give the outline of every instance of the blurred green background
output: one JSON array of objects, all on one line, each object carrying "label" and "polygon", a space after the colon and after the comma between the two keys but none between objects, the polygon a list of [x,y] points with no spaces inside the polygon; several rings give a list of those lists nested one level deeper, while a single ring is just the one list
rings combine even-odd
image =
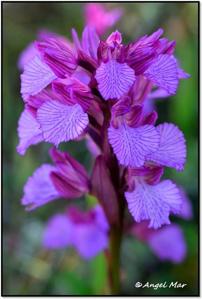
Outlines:
[{"label": "blurred green background", "polygon": [[[16,152],[16,146],[18,142],[16,130],[18,118],[23,108],[23,104],[20,94],[20,83],[17,65],[18,56],[27,44],[36,38],[36,34],[39,29],[47,29],[64,35],[70,38],[70,28],[75,27],[80,34],[84,25],[83,12],[84,4],[78,3],[3,3],[3,157],[3,295],[87,295],[108,293],[106,278],[106,266],[104,256],[101,254],[89,263],[82,261],[73,250],[46,251],[41,248],[41,236],[44,225],[50,216],[57,212],[63,211],[67,204],[66,200],[56,201],[31,213],[26,213],[20,203],[24,184],[28,176],[42,163],[50,161],[47,154],[50,145],[43,143],[28,150],[24,157],[20,157]],[[183,227],[188,249],[187,259],[181,264],[160,263],[146,245],[131,238],[126,237],[123,242],[122,251],[122,276],[123,286],[122,293],[126,295],[159,295],[163,294],[172,295],[196,295],[198,291],[198,138],[198,3],[180,3],[111,3],[105,4],[107,8],[118,7],[123,7],[124,15],[114,29],[116,28],[123,33],[125,43],[131,41],[143,34],[149,34],[161,26],[165,31],[165,36],[177,41],[176,55],[181,60],[181,66],[192,76],[189,80],[181,82],[176,96],[157,102],[159,114],[159,121],[174,122],[182,129],[186,137],[188,150],[188,158],[184,172],[180,173],[167,169],[166,174],[184,187],[192,203],[194,216],[192,221],[175,220]],[[176,281],[187,283],[187,289],[159,289],[155,291],[151,289],[134,289],[134,283],[141,280],[153,282]],[[67,150],[90,170],[92,162],[84,143],[73,143],[61,146]]]}]

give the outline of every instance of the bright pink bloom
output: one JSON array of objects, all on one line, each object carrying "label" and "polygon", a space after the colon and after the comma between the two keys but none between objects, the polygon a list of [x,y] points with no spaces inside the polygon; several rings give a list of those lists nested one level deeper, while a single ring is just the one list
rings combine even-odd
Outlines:
[{"label": "bright pink bloom", "polygon": [[99,35],[100,34],[104,34],[106,30],[110,28],[112,26],[119,20],[122,15],[122,9],[119,8],[108,11],[106,10],[104,5],[99,3],[87,3],[89,4],[85,4],[85,23],[95,28]]}]

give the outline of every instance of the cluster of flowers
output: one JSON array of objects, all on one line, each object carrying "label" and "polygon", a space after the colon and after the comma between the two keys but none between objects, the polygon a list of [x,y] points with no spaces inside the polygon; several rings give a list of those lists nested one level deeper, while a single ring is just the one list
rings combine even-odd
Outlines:
[{"label": "cluster of flowers", "polygon": [[[127,45],[123,45],[121,32],[115,31],[105,40],[100,40],[99,35],[103,33],[118,20],[122,13],[119,9],[108,12],[99,4],[87,4],[85,10],[87,24],[80,40],[76,31],[72,30],[73,44],[65,38],[49,32],[40,32],[37,41],[29,45],[20,57],[19,66],[23,71],[21,78],[21,93],[26,107],[20,117],[18,126],[19,144],[16,150],[23,156],[29,146],[45,141],[56,145],[49,151],[54,165],[44,164],[34,172],[25,185],[22,203],[28,210],[32,210],[58,198],[77,198],[103,187],[101,180],[105,181],[105,191],[110,204],[104,203],[99,199],[102,206],[98,205],[87,212],[81,211],[76,207],[69,207],[65,213],[54,216],[48,223],[44,236],[44,246],[50,248],[73,246],[81,256],[88,259],[108,247],[108,236],[109,228],[116,218],[118,204],[111,199],[117,196],[117,190],[122,191],[127,202],[129,210],[135,222],[129,233],[148,243],[152,249],[160,258],[178,262],[184,258],[186,250],[183,234],[178,225],[170,225],[169,214],[175,214],[187,219],[192,217],[191,206],[183,191],[170,180],[161,180],[165,167],[171,167],[179,171],[183,170],[186,158],[186,148],[183,133],[174,124],[166,123],[155,126],[158,116],[152,104],[152,99],[167,97],[176,93],[180,79],[188,78],[188,74],[183,71],[174,55],[175,42],[161,37],[163,30],[159,29],[151,35],[146,35]],[[83,166],[67,153],[63,153],[57,149],[59,143],[86,138],[89,149],[96,158],[93,176],[90,178]],[[112,174],[112,164],[116,162],[119,174]],[[95,176],[101,176],[96,182]],[[120,177],[116,182],[114,176]],[[97,191],[97,195],[102,195]]]}]

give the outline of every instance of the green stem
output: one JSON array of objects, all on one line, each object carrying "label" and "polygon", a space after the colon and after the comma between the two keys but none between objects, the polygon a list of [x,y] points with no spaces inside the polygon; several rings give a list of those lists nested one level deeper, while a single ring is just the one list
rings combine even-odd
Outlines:
[{"label": "green stem", "polygon": [[109,280],[110,287],[112,295],[119,295],[121,290],[120,275],[120,253],[121,247],[123,226],[124,206],[125,203],[123,193],[121,191],[123,183],[120,177],[120,171],[118,162],[115,156],[109,143],[107,133],[107,129],[109,128],[111,116],[110,111],[110,105],[108,102],[108,107],[103,107],[104,115],[104,121],[101,130],[102,150],[105,156],[106,162],[110,172],[113,185],[117,194],[119,213],[118,220],[119,218],[118,224],[111,225],[110,232],[110,243],[109,250],[107,258],[108,258]]},{"label": "green stem", "polygon": [[109,268],[110,286],[112,295],[118,295],[120,291],[120,258],[121,238],[121,229],[117,227],[112,227],[110,231],[110,255]]}]

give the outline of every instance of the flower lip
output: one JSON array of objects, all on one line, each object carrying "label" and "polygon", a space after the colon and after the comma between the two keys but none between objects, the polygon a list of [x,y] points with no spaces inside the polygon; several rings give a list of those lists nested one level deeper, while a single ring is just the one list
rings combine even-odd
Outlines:
[{"label": "flower lip", "polygon": [[112,59],[105,63],[101,63],[100,67],[98,68],[96,72],[96,76],[95,76],[98,83],[98,88],[101,94],[105,100],[114,99],[118,99],[126,93],[128,92],[130,88],[133,84],[135,80],[135,77],[134,70],[129,67],[126,63],[120,63],[115,60],[116,59]]},{"label": "flower lip", "polygon": [[173,182],[169,180],[164,180],[154,185],[150,185],[146,183],[143,179],[137,179],[135,185],[136,186],[133,192],[125,192],[125,196],[128,203],[129,210],[137,223],[146,220],[150,220],[149,227],[150,228],[158,229],[165,224],[170,224],[169,217],[170,213],[176,214],[181,211],[182,200],[181,195],[179,190]]}]

